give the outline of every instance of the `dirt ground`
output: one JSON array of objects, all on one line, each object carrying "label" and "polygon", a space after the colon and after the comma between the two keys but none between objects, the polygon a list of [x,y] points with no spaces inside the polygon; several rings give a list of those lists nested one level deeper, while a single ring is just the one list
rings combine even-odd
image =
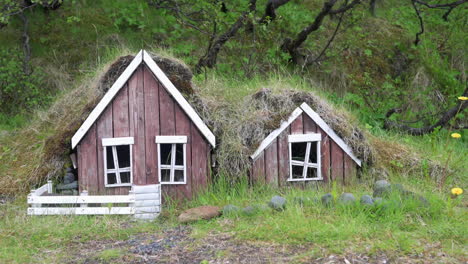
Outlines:
[{"label": "dirt ground", "polygon": [[[63,262],[70,263],[308,263],[331,264],[337,263],[354,264],[374,263],[378,264],[395,263],[460,263],[460,261],[440,253],[436,254],[426,253],[415,255],[395,257],[391,257],[384,254],[368,255],[348,252],[341,255],[327,254],[326,250],[315,245],[283,245],[259,242],[240,241],[230,233],[209,233],[205,237],[196,239],[191,236],[192,229],[188,226],[180,226],[158,234],[141,234],[122,241],[93,241],[74,244],[69,252],[76,252]],[[105,255],[106,251],[118,252],[110,257]]]}]

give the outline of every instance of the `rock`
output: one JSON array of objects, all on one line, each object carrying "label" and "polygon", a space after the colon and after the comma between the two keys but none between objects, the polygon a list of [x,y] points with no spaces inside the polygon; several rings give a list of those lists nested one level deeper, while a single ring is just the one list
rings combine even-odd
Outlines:
[{"label": "rock", "polygon": [[224,206],[222,210],[223,215],[235,214],[239,212],[240,210],[240,208],[234,205],[230,204],[225,206]]},{"label": "rock", "polygon": [[242,209],[243,214],[248,215],[246,216],[251,216],[255,214],[257,211],[257,209],[252,206],[248,206]]},{"label": "rock", "polygon": [[312,199],[308,197],[295,197],[294,200],[294,202],[302,206],[306,204],[310,204],[314,202],[316,202],[316,198]]},{"label": "rock", "polygon": [[364,205],[373,205],[374,203],[373,198],[371,196],[367,195],[363,195],[360,199],[360,203]]},{"label": "rock", "polygon": [[390,184],[389,186],[385,186],[377,188],[374,188],[373,197],[388,197],[392,191],[392,188]]},{"label": "rock", "polygon": [[192,208],[185,211],[181,214],[179,215],[178,220],[181,223],[187,223],[202,220],[207,220],[220,216],[220,208],[216,206],[199,206],[201,207]]},{"label": "rock", "polygon": [[356,199],[352,193],[344,193],[339,197],[338,201],[343,204],[352,204],[356,202]]},{"label": "rock", "polygon": [[383,204],[383,199],[381,197],[377,197],[373,199],[374,206],[375,205],[379,205]]},{"label": "rock", "polygon": [[324,206],[332,206],[334,202],[334,199],[332,194],[330,193],[328,193],[326,194],[321,197],[321,201]]},{"label": "rock", "polygon": [[56,190],[74,190],[78,188],[78,182],[76,181],[71,182],[73,183],[63,184],[58,184],[56,188]]},{"label": "rock", "polygon": [[390,186],[390,183],[388,181],[384,180],[379,180],[375,182],[374,185],[374,190],[378,188],[380,188]]},{"label": "rock", "polygon": [[281,210],[285,210],[286,206],[286,199],[280,196],[275,196],[274,195],[268,204],[270,207],[276,210],[283,211]]},{"label": "rock", "polygon": [[69,172],[68,171],[64,177],[63,182],[64,184],[68,184],[73,182],[77,179],[75,179],[75,175],[73,173]]}]

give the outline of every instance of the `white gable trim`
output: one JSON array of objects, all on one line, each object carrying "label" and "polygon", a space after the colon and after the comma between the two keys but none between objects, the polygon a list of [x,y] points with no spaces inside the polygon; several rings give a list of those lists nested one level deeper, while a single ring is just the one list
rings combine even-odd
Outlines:
[{"label": "white gable trim", "polygon": [[192,107],[173,84],[159,67],[148,53],[143,49],[143,60],[149,68],[166,89],[177,102],[184,111],[212,146],[214,149],[216,145],[216,140],[214,135],[195,111]]},{"label": "white gable trim", "polygon": [[308,104],[304,103],[299,107],[325,132],[329,137],[334,140],[337,145],[348,155],[361,167],[361,160],[356,157],[353,153],[352,149],[336,134],[314,110],[312,110]]},{"label": "white gable trim", "polygon": [[263,150],[267,148],[274,140],[277,137],[294,121],[297,117],[303,113],[303,110],[298,107],[292,113],[289,117],[288,120],[282,122],[279,128],[276,129],[269,134],[260,144],[256,151],[250,156],[252,160],[255,160]]},{"label": "white gable trim", "polygon": [[355,161],[358,166],[361,166],[362,162],[354,155],[352,149],[332,130],[318,114],[314,111],[304,102],[300,107],[296,108],[290,116],[287,121],[284,121],[279,128],[273,131],[262,141],[260,145],[255,152],[251,155],[251,159],[254,160],[273,142],[276,137],[294,121],[300,114],[304,112],[333,140],[334,140],[339,147],[348,155]]},{"label": "white gable trim", "polygon": [[191,106],[163,72],[157,65],[149,54],[142,49],[135,57],[129,65],[119,77],[90,114],[72,138],[72,150],[76,147],[109,104],[128,80],[141,63],[144,62],[169,93],[177,102],[200,131],[212,146],[215,149],[216,141],[214,134],[209,129]]},{"label": "white gable trim", "polygon": [[128,80],[134,72],[143,61],[143,51],[140,51],[135,57],[129,65],[119,77],[112,86],[106,93],[97,105],[92,111],[84,122],[72,138],[71,142],[72,144],[72,149],[74,149],[86,134],[91,127],[113,99]]}]

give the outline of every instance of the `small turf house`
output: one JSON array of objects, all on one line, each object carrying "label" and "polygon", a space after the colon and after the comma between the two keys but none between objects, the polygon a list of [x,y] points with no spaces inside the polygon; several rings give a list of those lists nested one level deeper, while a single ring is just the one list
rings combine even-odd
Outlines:
[{"label": "small turf house", "polygon": [[266,182],[283,186],[289,183],[303,183],[313,181],[319,181],[328,182],[332,180],[345,183],[356,176],[357,168],[361,166],[361,161],[353,153],[352,149],[326,124],[322,118],[305,103],[304,103],[293,111],[287,120],[282,122],[280,127],[270,133],[260,144],[256,151],[251,155],[252,165],[250,176],[252,183]]},{"label": "small turf house", "polygon": [[142,50],[135,57],[95,107],[72,138],[72,149],[76,151],[79,189],[86,190],[91,194],[126,195],[133,185],[161,184],[163,196],[168,195],[174,198],[190,197],[199,190],[204,188],[208,182],[211,149],[215,147],[215,137],[192,107],[147,52]]}]

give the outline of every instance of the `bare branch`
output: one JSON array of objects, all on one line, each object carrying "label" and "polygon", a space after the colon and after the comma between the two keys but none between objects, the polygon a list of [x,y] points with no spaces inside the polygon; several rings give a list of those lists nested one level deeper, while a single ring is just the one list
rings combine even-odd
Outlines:
[{"label": "bare branch", "polygon": [[231,27],[224,33],[218,37],[211,43],[208,45],[210,46],[206,54],[202,57],[200,59],[195,67],[195,73],[200,73],[203,67],[213,68],[216,64],[217,56],[223,45],[233,37],[235,36],[237,32],[244,24],[248,17],[248,15],[256,10],[256,0],[249,0],[249,10],[242,13],[235,23],[231,25]]},{"label": "bare branch", "polygon": [[420,40],[420,34],[421,36],[424,32],[424,23],[419,10],[417,6],[416,5],[416,1],[418,0],[411,0],[413,8],[414,9],[419,21],[420,27],[420,31],[416,33],[416,38],[414,42],[414,44],[417,46],[419,44]]},{"label": "bare branch", "polygon": [[[397,129],[406,133],[413,135],[418,135],[416,136],[427,134],[432,132],[438,127],[443,127],[447,125],[450,120],[463,111],[468,107],[468,103],[464,101],[460,101],[457,105],[445,112],[441,117],[435,124],[419,128],[414,128],[409,126],[405,124],[398,123],[394,121],[388,120],[392,115],[401,111],[402,110],[396,109],[391,109],[387,112],[385,121],[384,125],[384,129]],[[468,96],[468,89],[466,89],[463,94],[463,96]]]},{"label": "bare branch", "polygon": [[266,2],[265,14],[260,18],[259,23],[263,24],[267,24],[267,23],[272,21],[276,19],[276,9],[277,9],[283,5],[291,1],[289,0],[268,0],[267,4]]}]

